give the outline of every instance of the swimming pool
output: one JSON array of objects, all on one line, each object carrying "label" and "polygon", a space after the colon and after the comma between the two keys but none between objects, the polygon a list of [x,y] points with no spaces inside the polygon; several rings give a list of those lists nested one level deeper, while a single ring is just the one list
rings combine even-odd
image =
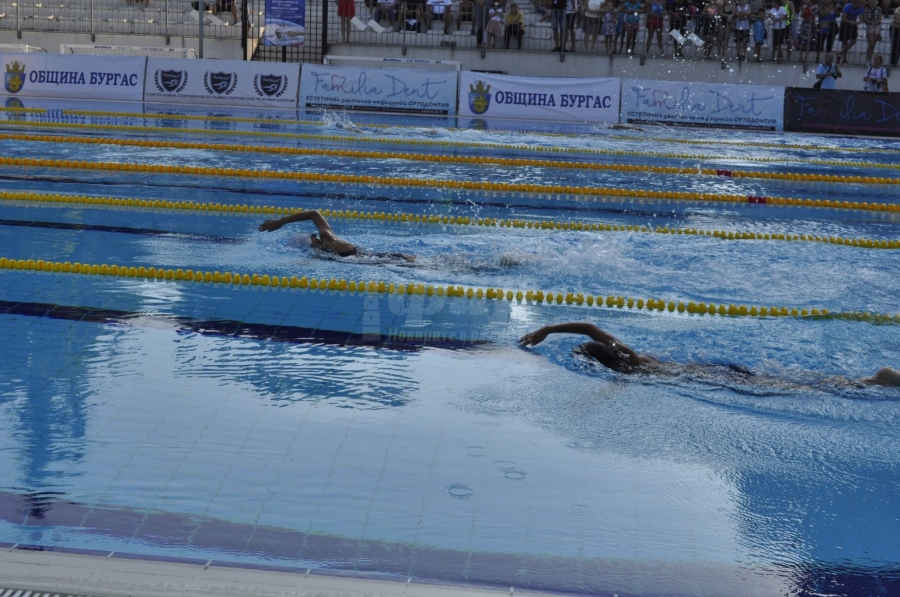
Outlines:
[{"label": "swimming pool", "polygon": [[[0,431],[0,542],[304,570],[310,568],[576,593],[646,595],[890,595],[900,590],[898,392],[890,388],[861,388],[837,382],[897,364],[898,265],[897,234],[897,141],[742,133],[731,141],[719,131],[602,128],[288,113],[254,118],[212,110],[158,115],[151,108],[74,106],[69,111],[3,112],[2,217]],[[636,348],[668,361],[741,364],[772,383],[719,373],[635,378],[605,370],[572,353],[575,337],[554,337],[532,350],[516,348],[516,339],[543,324],[591,320]],[[323,209],[337,233],[370,251],[416,254],[416,263],[373,257],[330,259],[306,245],[310,225],[257,233],[268,208]]]}]

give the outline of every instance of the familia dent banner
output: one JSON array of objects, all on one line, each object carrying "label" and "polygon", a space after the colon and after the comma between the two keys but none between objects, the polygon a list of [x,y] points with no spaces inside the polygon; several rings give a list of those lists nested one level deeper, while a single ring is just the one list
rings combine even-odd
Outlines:
[{"label": "familia dent banner", "polygon": [[456,71],[432,70],[427,69],[321,65],[305,64],[303,68],[300,89],[300,109],[349,110],[447,115],[455,115],[458,78]]},{"label": "familia dent banner", "polygon": [[789,131],[842,134],[891,136],[900,138],[900,93],[882,93],[842,90],[826,90],[803,88],[787,88],[785,100],[785,129]]},{"label": "familia dent banner", "polygon": [[619,116],[619,94],[620,80],[616,78],[590,78],[584,79],[514,76],[467,72],[462,72],[459,95],[459,116],[608,123],[617,123]]},{"label": "familia dent banner", "polygon": [[239,106],[260,106],[295,108],[299,81],[299,64],[236,61],[232,60],[200,60],[148,58],[144,95],[146,102],[182,103]]},{"label": "familia dent banner", "polygon": [[16,54],[2,53],[0,61],[4,66],[4,84],[0,94],[21,97],[32,97],[112,100],[117,101],[142,101],[146,57],[85,56],[54,54]]},{"label": "familia dent banner", "polygon": [[640,123],[679,125],[699,127],[732,128],[779,131],[783,131],[784,89],[780,87],[694,83],[626,79],[622,81],[621,121],[625,123]]}]

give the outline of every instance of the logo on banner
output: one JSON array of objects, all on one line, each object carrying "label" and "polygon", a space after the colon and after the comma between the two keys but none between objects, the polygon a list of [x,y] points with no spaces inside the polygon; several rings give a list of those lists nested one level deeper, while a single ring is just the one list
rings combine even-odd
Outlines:
[{"label": "logo on banner", "polygon": [[158,90],[162,92],[177,93],[181,92],[187,84],[188,76],[187,71],[178,71],[156,70],[154,76],[154,82]]},{"label": "logo on banner", "polygon": [[22,88],[25,81],[25,65],[16,61],[6,65],[5,82],[5,89],[11,93],[18,93]]},{"label": "logo on banner", "polygon": [[254,89],[259,96],[278,97],[284,94],[288,87],[288,77],[285,75],[264,75],[258,74],[254,76],[253,84]]},{"label": "logo on banner", "polygon": [[236,86],[238,78],[235,73],[227,73],[221,72],[217,73],[207,71],[204,76],[204,86],[208,93],[220,95],[230,95],[234,90]]},{"label": "logo on banner", "polygon": [[469,85],[470,89],[469,98],[469,107],[472,113],[477,114],[483,114],[488,110],[491,98],[490,89],[490,85],[486,85],[483,81],[479,81],[474,85]]}]

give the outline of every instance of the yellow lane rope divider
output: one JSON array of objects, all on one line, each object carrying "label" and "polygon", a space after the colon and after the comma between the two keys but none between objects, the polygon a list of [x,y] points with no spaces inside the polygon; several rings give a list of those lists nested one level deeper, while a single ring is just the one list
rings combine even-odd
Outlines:
[{"label": "yellow lane rope divider", "polygon": [[[707,140],[695,140],[637,136],[592,134],[587,136],[594,138],[657,143],[671,143],[714,146],[733,145],[738,147],[783,149],[817,151],[839,151],[845,153],[900,153],[900,149],[864,147],[850,147],[832,148],[815,145],[733,141],[723,139]],[[174,119],[200,121],[255,123],[286,125],[300,125],[323,126],[323,120],[304,120],[180,114],[157,114],[80,110],[62,110],[61,114],[67,116],[92,116],[149,119]],[[521,131],[510,129],[492,129],[490,133],[506,135],[584,139],[586,135],[582,134],[556,133],[544,131]],[[425,127],[414,125],[365,123],[366,128],[403,129],[420,129]],[[31,108],[12,108],[0,107],[0,112],[15,112],[44,114],[49,113],[47,109]],[[471,132],[471,128],[447,127],[440,127],[450,131]],[[772,161],[783,161],[784,158],[771,158]],[[335,137],[345,139],[354,137]]]},{"label": "yellow lane rope divider", "polygon": [[699,302],[669,301],[651,298],[646,300],[612,295],[607,296],[568,292],[516,291],[499,288],[477,288],[458,285],[437,286],[418,283],[389,283],[382,281],[348,281],[344,279],[286,276],[259,274],[202,271],[145,267],[13,259],[2,257],[0,261],[0,270],[63,273],[130,278],[209,283],[238,287],[250,286],[364,293],[464,297],[472,299],[501,300],[545,304],[607,307],[737,317],[804,317],[859,320],[877,323],[900,323],[900,314],[878,314],[859,312],[844,312],[832,313],[827,309],[802,309],[783,307],[753,306]]},{"label": "yellow lane rope divider", "polygon": [[[174,129],[167,127],[77,123],[35,122],[13,122],[0,123],[29,128],[87,128],[96,130],[159,133],[170,135],[185,132],[221,136],[269,137],[283,139],[296,139],[338,141],[359,141],[382,143],[454,147],[463,148],[485,148],[495,150],[586,154],[616,156],[631,156],[698,161],[721,160],[723,155],[705,155],[585,148],[544,147],[529,145],[492,144],[437,140],[418,140],[406,138],[384,138],[357,136],[321,135],[294,133],[277,133],[269,131],[231,131],[196,129]],[[792,161],[818,165],[878,169],[900,169],[900,163],[855,162],[836,160],[806,159],[793,159]],[[791,179],[786,173],[761,173],[765,176],[756,176],[751,173],[720,174],[739,171],[709,169],[705,172],[698,172],[697,168],[683,167],[684,174],[705,174],[735,176]],[[51,137],[36,139],[40,141],[110,143],[115,141],[90,140],[86,141],[76,137]],[[760,157],[749,156],[740,158],[745,161],[784,164],[785,157]],[[610,167],[596,164],[572,164],[564,162],[554,167],[587,168],[593,167],[599,169]],[[830,182],[837,182],[832,177],[825,175],[797,175],[802,176],[818,176],[823,178],[803,179]],[[886,182],[862,180],[853,182],[876,182],[880,184],[891,184],[893,179],[886,179]],[[233,151],[258,151],[238,145]],[[645,166],[634,166],[635,171],[643,171]],[[468,158],[477,163],[484,162],[475,158]],[[214,149],[227,150],[231,147],[219,147]],[[7,138],[20,138],[10,134]],[[272,147],[264,146],[271,152]],[[433,156],[438,157],[458,157],[454,156]]]},{"label": "yellow lane rope divider", "polygon": [[252,178],[263,178],[284,180],[437,188],[500,192],[510,192],[584,196],[593,198],[602,197],[623,197],[650,200],[696,201],[757,204],[863,210],[878,212],[900,212],[900,204],[889,204],[811,199],[801,199],[739,195],[622,189],[603,187],[585,187],[542,185],[515,183],[449,180],[429,178],[408,178],[339,174],[296,172],[153,164],[138,164],[111,162],[97,162],[35,158],[18,158],[0,157],[0,166],[63,168],[68,169],[103,170]]},{"label": "yellow lane rope divider", "polygon": [[639,173],[659,173],[664,174],[720,176],[739,178],[756,178],[821,182],[876,184],[900,184],[900,177],[870,177],[727,170],[708,168],[618,164],[478,156],[468,156],[331,149],[225,144],[179,141],[164,141],[141,139],[122,139],[99,137],[87,137],[0,133],[0,140],[8,139],[43,142],[55,142],[143,147],[188,149],[334,157],[362,159],[395,159],[439,163],[454,163],[481,166],[488,165],[517,166]]},{"label": "yellow lane rope divider", "polygon": [[[618,224],[491,218],[444,215],[424,215],[400,212],[392,213],[369,211],[320,209],[325,217],[336,219],[360,220],[383,223],[393,222],[500,228],[520,228],[524,229],[617,232],[633,232],[712,237],[724,240],[769,240],[815,242],[873,249],[900,249],[900,240],[882,240],[799,234],[763,233],[744,231],[707,230],[692,228],[651,227]],[[54,205],[64,204],[83,205],[100,208],[117,207],[163,210],[181,213],[187,211],[205,214],[229,214],[248,215],[269,214],[281,216],[299,211],[294,208],[240,204],[230,204],[83,196],[21,192],[0,192],[0,200],[21,202],[27,204],[36,202]]]}]

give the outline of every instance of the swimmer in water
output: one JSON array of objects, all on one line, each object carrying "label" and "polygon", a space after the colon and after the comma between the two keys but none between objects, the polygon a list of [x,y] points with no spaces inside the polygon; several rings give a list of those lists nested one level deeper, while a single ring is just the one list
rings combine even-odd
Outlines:
[{"label": "swimmer in water", "polygon": [[[560,324],[545,326],[520,338],[519,344],[525,347],[538,345],[552,333],[568,333],[588,336],[592,341],[578,346],[578,352],[599,362],[610,369],[623,373],[667,373],[690,372],[702,369],[724,368],[749,380],[769,381],[738,365],[728,365],[693,363],[683,364],[664,363],[650,356],[636,352],[610,334],[591,323],[583,322],[570,322]],[[861,384],[900,387],[900,372],[885,366],[872,376],[855,380],[840,377],[835,380],[841,383],[856,385]]]},{"label": "swimmer in water", "polygon": [[415,256],[398,253],[367,253],[355,245],[335,235],[331,227],[322,215],[316,210],[308,210],[294,213],[284,217],[263,222],[258,229],[264,232],[271,232],[279,229],[287,224],[296,222],[311,221],[317,227],[319,235],[310,234],[311,245],[315,249],[342,257],[358,255],[362,256],[369,255],[376,257],[384,257],[401,259],[411,263],[415,261]]}]

